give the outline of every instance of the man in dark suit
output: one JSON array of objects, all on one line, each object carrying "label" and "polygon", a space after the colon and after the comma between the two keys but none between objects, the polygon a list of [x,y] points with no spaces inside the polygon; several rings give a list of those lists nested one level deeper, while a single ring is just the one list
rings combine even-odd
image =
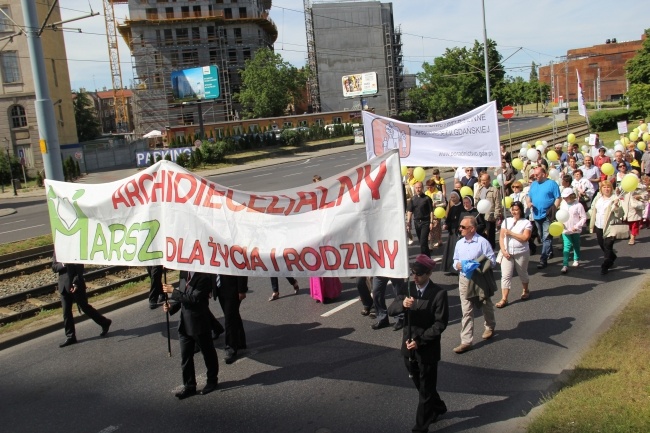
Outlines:
[{"label": "man in dark suit", "polygon": [[435,266],[435,262],[425,255],[421,253],[411,265],[411,272],[415,284],[404,285],[398,296],[389,308],[389,314],[393,316],[406,312],[405,326],[403,330],[403,340],[401,351],[408,371],[419,393],[419,399],[416,415],[416,423],[411,432],[428,432],[429,426],[435,422],[439,416],[447,412],[447,408],[437,392],[437,371],[438,363],[441,357],[441,334],[447,327],[449,315],[448,298],[445,290],[432,282],[430,278]]},{"label": "man in dark suit", "polygon": [[216,300],[218,298],[224,314],[225,330],[226,356],[224,360],[226,364],[231,364],[238,358],[238,351],[247,348],[246,339],[243,323],[239,310],[241,303],[246,297],[248,277],[225,275],[221,274],[217,279],[217,283],[213,295]]},{"label": "man in dark suit", "polygon": [[183,399],[196,394],[196,382],[194,360],[195,346],[198,345],[203,356],[207,371],[207,383],[201,392],[202,396],[217,389],[218,381],[218,373],[219,369],[217,354],[211,339],[211,327],[212,315],[209,309],[209,298],[216,278],[214,274],[201,273],[197,272],[181,271],[179,287],[175,289],[171,284],[163,284],[163,291],[171,296],[172,302],[163,304],[164,311],[174,314],[180,309],[181,313],[178,328],[181,356],[181,363],[184,388],[174,395],[178,398]]},{"label": "man in dark suit", "polygon": [[84,268],[84,264],[66,264],[58,262],[55,255],[53,256],[52,271],[59,274],[58,281],[58,291],[60,295],[63,313],[63,318],[66,340],[58,346],[62,348],[77,343],[72,307],[73,303],[76,302],[80,310],[89,317],[103,329],[99,335],[103,337],[107,335],[112,321],[104,317],[88,303],[85,280],[83,276]]}]

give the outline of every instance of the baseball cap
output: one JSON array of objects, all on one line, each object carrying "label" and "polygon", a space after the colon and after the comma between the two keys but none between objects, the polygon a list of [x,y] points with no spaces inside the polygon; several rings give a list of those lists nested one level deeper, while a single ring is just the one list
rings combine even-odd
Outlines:
[{"label": "baseball cap", "polygon": [[574,194],[576,194],[575,193],[572,188],[564,188],[561,193],[561,197],[564,198],[566,198]]}]

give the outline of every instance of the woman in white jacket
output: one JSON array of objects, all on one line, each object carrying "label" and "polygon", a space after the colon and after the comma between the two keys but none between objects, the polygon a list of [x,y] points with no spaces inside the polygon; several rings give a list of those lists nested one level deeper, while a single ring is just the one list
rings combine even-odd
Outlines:
[{"label": "woman in white jacket", "polygon": [[572,264],[573,268],[579,266],[580,254],[580,236],[583,227],[586,222],[586,214],[583,207],[576,198],[576,194],[572,188],[565,188],[561,194],[563,200],[559,209],[568,212],[569,218],[564,224],[564,230],[562,234],[563,243],[564,247],[563,252],[563,266],[560,272],[564,274],[568,272],[569,260],[571,251],[573,248],[573,256],[574,260]]}]

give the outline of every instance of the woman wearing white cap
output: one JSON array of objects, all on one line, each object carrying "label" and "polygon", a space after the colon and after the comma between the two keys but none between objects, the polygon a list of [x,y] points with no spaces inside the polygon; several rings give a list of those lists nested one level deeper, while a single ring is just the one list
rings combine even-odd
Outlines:
[{"label": "woman wearing white cap", "polygon": [[563,253],[563,266],[560,273],[566,274],[568,270],[570,253],[573,248],[574,260],[572,266],[575,267],[579,266],[580,254],[580,236],[583,227],[586,222],[586,214],[584,208],[576,198],[576,194],[572,188],[564,188],[561,194],[563,200],[559,209],[560,211],[564,210],[568,213],[569,217],[567,221],[563,223],[564,227],[562,237],[564,246]]}]

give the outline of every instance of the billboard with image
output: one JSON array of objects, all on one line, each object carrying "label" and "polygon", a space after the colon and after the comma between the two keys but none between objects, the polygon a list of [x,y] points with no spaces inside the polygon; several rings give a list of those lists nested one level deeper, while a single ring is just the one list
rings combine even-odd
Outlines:
[{"label": "billboard with image", "polygon": [[356,74],[343,76],[342,79],[343,97],[352,97],[364,95],[372,95],[377,93],[377,72],[368,72],[366,73]]},{"label": "billboard with image", "polygon": [[220,94],[220,90],[218,72],[218,67],[214,65],[200,67],[187,69],[172,72],[171,77],[173,98],[174,102],[181,102],[201,100],[210,100],[219,98]]}]

